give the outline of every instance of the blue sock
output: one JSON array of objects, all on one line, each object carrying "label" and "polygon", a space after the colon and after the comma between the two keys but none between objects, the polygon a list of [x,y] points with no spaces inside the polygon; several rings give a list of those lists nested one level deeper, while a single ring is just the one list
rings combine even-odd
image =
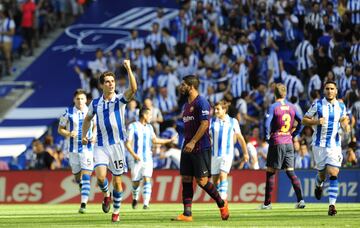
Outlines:
[{"label": "blue sock", "polygon": [[120,192],[114,189],[113,192],[113,203],[114,213],[118,213],[119,212],[122,199],[122,192]]},{"label": "blue sock", "polygon": [[330,205],[335,205],[338,193],[338,180],[336,176],[331,176],[330,179],[330,184],[328,188],[329,202]]},{"label": "blue sock", "polygon": [[98,185],[102,192],[106,193],[106,191],[107,193],[109,189],[108,188],[108,181],[105,177],[105,179],[103,183],[100,183],[98,180]]},{"label": "blue sock", "polygon": [[90,178],[91,178],[89,174],[84,174],[82,175],[81,184],[81,203],[87,203],[88,201],[89,196],[90,192]]}]

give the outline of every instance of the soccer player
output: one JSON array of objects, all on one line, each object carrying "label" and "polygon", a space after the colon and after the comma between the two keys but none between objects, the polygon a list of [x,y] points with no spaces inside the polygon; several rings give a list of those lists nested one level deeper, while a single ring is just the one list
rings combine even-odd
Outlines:
[{"label": "soccer player", "polygon": [[213,177],[213,181],[216,185],[220,195],[223,200],[227,200],[228,182],[227,177],[229,172],[231,168],[234,155],[234,136],[238,140],[242,148],[244,156],[244,161],[247,162],[249,158],[246,143],[242,135],[240,130],[239,123],[236,118],[231,118],[227,113],[229,103],[223,100],[216,103],[214,107],[215,118],[212,118],[210,125],[210,133],[212,140],[212,147],[211,170],[211,174]]},{"label": "soccer player", "polygon": [[333,81],[326,81],[324,88],[324,92],[325,98],[321,99],[315,101],[305,115],[302,122],[305,126],[312,126],[314,130],[312,143],[315,163],[315,167],[318,171],[316,178],[316,182],[315,195],[316,199],[320,200],[322,195],[322,187],[327,175],[329,175],[330,182],[328,190],[329,198],[329,203],[328,216],[335,216],[337,212],[335,205],[338,193],[338,175],[341,165],[343,157],[341,149],[341,140],[339,134],[339,128],[342,127],[346,133],[350,132],[349,118],[347,117],[345,105],[337,100],[337,84]]},{"label": "soccer player", "polygon": [[133,209],[136,209],[139,196],[139,192],[140,188],[139,184],[142,179],[144,180],[143,187],[143,209],[149,209],[149,204],[151,196],[151,179],[153,171],[152,144],[163,144],[171,143],[176,141],[178,136],[177,135],[170,139],[165,139],[157,138],[153,128],[150,123],[152,119],[152,113],[151,109],[145,107],[140,110],[139,117],[140,117],[139,121],[134,122],[129,125],[128,130],[128,137],[127,141],[125,145],[127,149],[132,156],[134,160],[134,164],[130,166],[131,170],[131,176],[133,185],[133,189],[132,194],[133,200],[132,205]]},{"label": "soccer player", "polygon": [[86,91],[82,89],[77,89],[74,94],[74,98],[73,100],[75,105],[66,109],[64,114],[60,118],[58,129],[59,134],[65,137],[66,141],[66,149],[69,154],[69,162],[76,181],[79,185],[81,190],[81,205],[78,213],[86,213],[86,205],[89,197],[90,189],[90,179],[93,168],[93,145],[95,138],[95,124],[91,122],[91,130],[86,131],[85,135],[88,139],[88,143],[85,145],[82,144],[82,127],[85,116],[88,110],[86,103],[87,102]]},{"label": "soccer player", "polygon": [[[301,184],[294,171],[294,155],[293,138],[297,135],[301,128],[301,120],[294,106],[286,100],[286,85],[279,83],[275,87],[274,93],[275,97],[275,103],[270,106],[269,111],[266,116],[265,130],[266,132],[266,139],[269,143],[269,149],[267,159],[267,163],[265,197],[264,203],[260,207],[260,209],[272,209],[271,200],[271,195],[273,188],[276,170],[285,169],[288,177],[291,181],[293,187],[297,198],[297,203],[294,208],[305,209],[305,203],[302,196]],[[296,128],[293,129],[295,120],[297,123]]]},{"label": "soccer player", "polygon": [[216,188],[209,180],[211,169],[211,146],[209,132],[209,123],[210,105],[206,98],[200,96],[198,91],[199,79],[193,75],[188,75],[183,78],[180,88],[181,93],[186,96],[188,99],[184,106],[183,116],[184,126],[184,136],[185,140],[183,145],[180,164],[180,173],[182,176],[182,193],[184,209],[184,212],[172,220],[179,221],[192,221],[192,212],[191,210],[193,194],[193,178],[195,177],[197,184],[215,200],[220,210],[222,220],[227,220],[229,216],[228,203],[221,198]]},{"label": "soccer player", "polygon": [[105,213],[109,213],[110,207],[111,195],[108,186],[108,180],[106,179],[107,169],[112,173],[113,189],[113,207],[112,222],[119,222],[119,214],[122,197],[122,185],[121,176],[127,169],[125,158],[125,149],[124,142],[126,133],[124,112],[126,104],[133,98],[137,90],[137,84],[130,65],[130,60],[124,60],[124,66],[128,73],[129,87],[123,94],[116,94],[115,89],[116,85],[115,80],[115,74],[111,72],[104,72],[100,75],[99,82],[104,94],[100,98],[94,99],[91,103],[83,124],[82,139],[83,144],[88,144],[88,139],[85,134],[89,128],[91,119],[96,115],[97,129],[97,142],[94,148],[94,165],[98,184],[104,195],[104,199],[102,204],[102,208]]}]

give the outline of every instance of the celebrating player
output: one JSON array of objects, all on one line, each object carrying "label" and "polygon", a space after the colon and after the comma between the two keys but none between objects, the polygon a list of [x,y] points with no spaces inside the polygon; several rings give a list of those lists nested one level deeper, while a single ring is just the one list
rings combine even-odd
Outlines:
[{"label": "celebrating player", "polygon": [[324,89],[325,98],[315,101],[303,118],[303,125],[312,126],[314,130],[312,143],[315,163],[315,167],[318,171],[316,178],[316,182],[315,195],[316,199],[320,200],[322,195],[322,187],[327,175],[330,175],[330,184],[328,189],[329,199],[329,203],[328,216],[334,216],[337,212],[335,205],[338,193],[338,179],[339,167],[341,167],[341,163],[343,158],[341,148],[341,140],[339,134],[339,130],[340,126],[344,129],[346,133],[350,132],[349,118],[347,117],[345,105],[337,100],[337,84],[333,81],[326,81]]},{"label": "celebrating player", "polygon": [[86,131],[85,135],[89,140],[85,147],[82,144],[82,127],[84,118],[88,110],[86,104],[87,100],[85,91],[81,89],[77,89],[74,94],[74,102],[75,106],[67,108],[64,114],[60,118],[58,129],[58,133],[66,138],[66,149],[69,154],[69,162],[76,181],[79,185],[81,190],[81,205],[78,213],[86,213],[86,205],[89,197],[90,189],[90,179],[93,168],[93,143],[95,139],[95,124],[91,122],[91,130]]},{"label": "celebrating player", "polygon": [[88,139],[85,134],[90,126],[90,122],[95,115],[97,120],[97,142],[94,149],[94,163],[98,184],[104,195],[104,199],[102,204],[102,208],[105,213],[109,213],[110,207],[111,195],[108,186],[108,181],[106,177],[107,169],[110,170],[113,176],[113,205],[114,208],[112,216],[112,222],[119,222],[119,214],[122,197],[121,175],[126,171],[125,150],[124,142],[125,138],[125,119],[124,114],[126,105],[133,97],[137,90],[137,86],[136,81],[131,69],[130,60],[124,60],[124,66],[127,70],[130,87],[126,90],[124,94],[115,94],[115,75],[111,72],[106,72],[102,73],[99,79],[103,94],[100,98],[94,99],[91,103],[83,124],[82,139],[83,144],[88,144]]},{"label": "celebrating player", "polygon": [[140,120],[130,124],[128,128],[128,137],[127,141],[125,145],[127,149],[132,156],[134,160],[133,165],[130,165],[131,171],[131,176],[133,184],[133,199],[132,206],[134,210],[137,206],[137,203],[140,189],[139,185],[142,178],[144,179],[143,188],[143,209],[149,209],[149,204],[151,196],[151,179],[153,171],[152,144],[162,144],[162,145],[176,141],[178,136],[175,136],[171,139],[161,139],[156,137],[153,127],[150,123],[152,119],[152,111],[148,108],[142,108],[139,114]]}]

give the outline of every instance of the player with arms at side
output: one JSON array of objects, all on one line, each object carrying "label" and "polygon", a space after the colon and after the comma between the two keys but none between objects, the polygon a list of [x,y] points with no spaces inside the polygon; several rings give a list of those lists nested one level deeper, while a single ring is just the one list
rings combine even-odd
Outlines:
[{"label": "player with arms at side", "polygon": [[[294,208],[302,209],[305,208],[305,203],[302,196],[301,184],[294,171],[294,155],[293,138],[300,132],[301,126],[301,119],[294,106],[285,100],[287,91],[285,85],[278,83],[275,87],[274,93],[275,97],[275,103],[270,106],[268,114],[266,116],[265,128],[266,134],[266,139],[269,143],[269,149],[267,159],[265,198],[264,203],[260,207],[260,209],[272,209],[271,200],[271,195],[275,179],[276,170],[285,169],[288,177],[291,181],[293,188],[297,198],[297,203]],[[297,122],[296,129],[293,129],[295,120]]]},{"label": "player with arms at side", "polygon": [[152,119],[152,111],[148,108],[141,108],[139,115],[140,120],[132,123],[128,126],[128,138],[125,145],[127,149],[134,159],[133,165],[130,165],[131,171],[131,177],[133,185],[133,189],[132,194],[133,199],[132,206],[136,210],[140,187],[139,185],[141,180],[144,179],[143,188],[143,209],[149,209],[149,204],[151,196],[152,189],[151,188],[151,179],[153,171],[152,144],[159,144],[163,145],[177,141],[178,136],[177,135],[170,139],[162,139],[157,137],[151,124],[150,123]]},{"label": "player with arms at side", "polygon": [[95,125],[92,120],[91,129],[87,131],[86,136],[89,140],[86,145],[82,145],[82,129],[83,121],[88,110],[86,104],[87,100],[85,91],[81,89],[76,89],[73,100],[75,105],[66,109],[64,114],[60,117],[58,129],[59,134],[65,137],[65,147],[67,152],[69,152],[69,162],[76,181],[79,184],[81,193],[81,205],[78,213],[86,213],[86,205],[89,197],[90,189],[90,180],[93,169],[93,144],[95,140],[95,132],[96,130]]},{"label": "player with arms at side", "polygon": [[329,204],[328,215],[333,216],[337,214],[337,211],[335,205],[338,193],[338,174],[343,158],[341,148],[341,141],[339,133],[339,128],[342,127],[346,133],[350,132],[349,118],[348,118],[345,106],[343,103],[338,101],[336,97],[338,92],[336,83],[333,81],[328,81],[325,83],[324,92],[325,98],[316,100],[304,116],[302,123],[307,126],[312,126],[314,130],[312,143],[315,163],[315,167],[318,171],[316,178],[316,182],[315,195],[316,199],[320,200],[322,195],[322,187],[327,175],[329,175],[330,182],[328,190],[329,198]]},{"label": "player with arms at side", "polygon": [[116,85],[115,80],[115,74],[111,72],[106,72],[102,73],[99,79],[100,85],[103,91],[103,96],[93,100],[89,106],[89,110],[84,120],[83,126],[82,139],[83,144],[88,144],[88,139],[84,133],[89,129],[92,118],[96,115],[97,129],[97,142],[94,149],[94,164],[98,185],[105,196],[101,207],[105,213],[109,213],[110,207],[111,195],[109,191],[108,181],[106,177],[108,168],[112,174],[113,190],[113,207],[112,222],[119,222],[119,214],[122,197],[122,186],[121,175],[126,172],[125,149],[124,141],[126,136],[125,119],[124,114],[126,105],[133,97],[137,90],[137,84],[134,76],[132,72],[129,60],[124,60],[124,66],[128,73],[129,87],[124,94],[116,94],[115,89]]},{"label": "player with arms at side", "polygon": [[245,140],[241,132],[238,120],[230,117],[227,113],[229,103],[223,100],[216,103],[214,107],[215,118],[212,118],[210,125],[210,133],[212,140],[211,174],[213,177],[213,181],[216,185],[220,195],[223,200],[227,200],[228,184],[227,176],[231,169],[232,163],[234,156],[234,140],[237,140],[241,145],[244,157],[244,161],[247,162],[249,157]]},{"label": "player with arms at side", "polygon": [[209,132],[210,106],[209,102],[203,97],[199,95],[198,88],[200,83],[198,78],[192,74],[184,77],[180,87],[180,90],[183,95],[187,96],[188,99],[184,106],[183,116],[184,126],[184,136],[185,140],[182,149],[180,165],[180,173],[182,176],[182,195],[184,208],[184,212],[172,220],[179,221],[192,221],[192,212],[191,210],[193,194],[193,180],[195,176],[197,184],[215,200],[220,210],[222,220],[227,220],[229,216],[228,205],[227,201],[222,200],[215,186],[209,180],[211,169],[211,145]]}]

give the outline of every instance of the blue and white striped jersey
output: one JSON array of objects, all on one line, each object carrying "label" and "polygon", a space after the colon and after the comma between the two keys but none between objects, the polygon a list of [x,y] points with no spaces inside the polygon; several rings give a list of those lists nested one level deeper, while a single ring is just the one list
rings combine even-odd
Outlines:
[{"label": "blue and white striped jersey", "polygon": [[241,133],[238,120],[234,118],[232,118],[227,114],[225,120],[221,120],[218,118],[213,118],[210,122],[210,129],[209,129],[212,140],[212,156],[215,157],[222,157],[220,156],[233,157],[234,155],[234,135]]},{"label": "blue and white striped jersey", "polygon": [[351,23],[355,25],[360,24],[360,1],[358,0],[348,0],[347,3],[347,11],[348,9],[351,13]]},{"label": "blue and white striped jersey", "polygon": [[231,78],[231,92],[234,98],[235,97],[236,98],[241,96],[241,93],[244,91],[250,91],[250,87],[248,81],[249,76],[248,75],[248,70],[245,64],[241,64],[240,67],[239,73],[238,73],[233,72],[227,76],[230,78]]},{"label": "blue and white striped jersey", "polygon": [[356,42],[358,43],[355,43],[351,46],[350,51],[352,62],[355,64],[360,62],[360,42]]},{"label": "blue and white striped jersey", "polygon": [[141,76],[144,81],[148,80],[148,68],[152,67],[156,67],[157,63],[155,56],[151,55],[145,56],[147,55],[142,55],[135,61],[135,65],[139,68],[141,69]]},{"label": "blue and white striped jersey", "polygon": [[305,115],[305,116],[310,117],[315,117],[316,119],[323,118],[325,119],[325,123],[322,125],[313,126],[314,131],[313,136],[312,145],[320,147],[324,147],[328,148],[339,147],[341,146],[341,141],[339,132],[340,124],[340,120],[347,115],[346,112],[346,108],[344,104],[336,100],[333,105],[324,98],[315,101]]},{"label": "blue and white striped jersey", "polygon": [[286,71],[282,71],[281,74],[281,78],[283,82],[287,89],[287,97],[289,100],[292,96],[299,97],[300,94],[304,92],[304,87],[301,80],[295,76],[293,75],[288,74]]},{"label": "blue and white striped jersey", "polygon": [[128,102],[125,98],[123,94],[115,94],[111,100],[109,101],[104,100],[102,96],[99,98],[93,100],[90,105],[87,115],[93,118],[96,114],[97,132],[97,146],[107,146],[120,143],[124,141],[126,137],[125,116],[125,107]]},{"label": "blue and white striped jersey", "polygon": [[298,70],[300,71],[308,69],[312,66],[313,66],[313,63],[310,57],[311,56],[313,55],[313,47],[309,41],[308,40],[304,40],[298,45],[296,50],[295,53],[296,58],[297,56]]},{"label": "blue and white striped jersey", "polygon": [[308,98],[312,97],[310,95],[312,91],[317,90],[321,90],[322,83],[320,78],[318,74],[316,74],[312,76],[309,81],[308,88]]},{"label": "blue and white striped jersey", "polygon": [[[73,153],[82,153],[83,149],[82,140],[82,127],[83,121],[87,112],[88,112],[88,108],[87,108],[83,111],[79,110],[74,106],[75,107],[70,107],[66,109],[64,114],[60,117],[59,124],[60,126],[64,127],[71,132],[76,131],[77,132],[77,136],[73,138],[66,138],[65,141],[65,148],[68,152]],[[92,136],[93,121],[86,136],[90,139],[93,135]],[[90,141],[86,146],[90,152],[93,150],[93,146]]]},{"label": "blue and white striped jersey", "polygon": [[152,162],[152,139],[156,136],[153,128],[151,124],[148,124],[144,125],[138,121],[131,123],[128,128],[128,139],[129,141],[133,141],[133,148],[134,152],[138,155],[143,162]]},{"label": "blue and white striped jersey", "polygon": [[163,38],[160,32],[156,33],[153,33],[149,34],[146,38],[146,43],[149,43],[152,47],[153,50],[156,50],[159,45],[163,42]]}]

